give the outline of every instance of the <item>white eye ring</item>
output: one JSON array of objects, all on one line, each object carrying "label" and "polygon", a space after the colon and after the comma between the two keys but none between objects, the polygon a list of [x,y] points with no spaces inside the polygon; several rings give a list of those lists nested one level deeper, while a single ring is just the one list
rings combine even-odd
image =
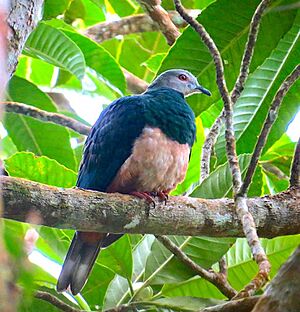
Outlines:
[{"label": "white eye ring", "polygon": [[178,79],[182,81],[187,81],[188,79],[188,77],[184,74],[180,74],[179,76],[178,74]]}]

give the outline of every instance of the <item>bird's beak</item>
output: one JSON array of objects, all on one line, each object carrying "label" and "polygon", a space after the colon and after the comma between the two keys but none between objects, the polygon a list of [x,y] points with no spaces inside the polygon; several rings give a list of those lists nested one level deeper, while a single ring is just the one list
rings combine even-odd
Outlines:
[{"label": "bird's beak", "polygon": [[200,92],[209,96],[211,96],[211,92],[203,87],[204,86],[198,85],[195,87],[195,90],[199,90]]}]

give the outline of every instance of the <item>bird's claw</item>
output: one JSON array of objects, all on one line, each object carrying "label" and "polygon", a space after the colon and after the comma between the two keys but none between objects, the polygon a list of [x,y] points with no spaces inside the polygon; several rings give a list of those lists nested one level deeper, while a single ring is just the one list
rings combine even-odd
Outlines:
[{"label": "bird's claw", "polygon": [[[155,209],[156,206],[155,201],[151,192],[131,192],[130,195],[132,195],[138,198],[143,199],[150,205],[146,208],[146,216],[149,217],[150,213],[150,209]],[[153,207],[150,206],[153,205]]]}]

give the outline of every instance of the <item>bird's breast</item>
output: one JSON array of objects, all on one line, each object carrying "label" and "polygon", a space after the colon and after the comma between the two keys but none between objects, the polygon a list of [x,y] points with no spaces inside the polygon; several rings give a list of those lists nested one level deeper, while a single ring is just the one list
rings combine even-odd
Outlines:
[{"label": "bird's breast", "polygon": [[178,183],[182,182],[186,174],[189,158],[190,148],[188,144],[181,144],[169,138],[158,128],[145,127],[140,137],[135,142],[133,147],[131,156],[127,159],[119,170],[113,181],[107,189],[108,192],[118,192],[127,193],[135,191],[144,192],[148,192],[169,191],[175,188]]}]

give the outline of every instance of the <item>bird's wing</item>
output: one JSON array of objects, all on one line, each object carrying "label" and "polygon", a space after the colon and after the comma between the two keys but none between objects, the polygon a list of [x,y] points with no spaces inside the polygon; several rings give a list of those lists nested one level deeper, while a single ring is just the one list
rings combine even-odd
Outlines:
[{"label": "bird's wing", "polygon": [[147,101],[143,95],[138,96],[124,97],[117,100],[108,106],[101,114],[92,129],[86,141],[83,157],[80,168],[77,183],[78,188],[96,190],[101,191],[105,191],[126,159],[130,156],[135,139],[141,134],[145,125],[144,112],[144,101]]}]

